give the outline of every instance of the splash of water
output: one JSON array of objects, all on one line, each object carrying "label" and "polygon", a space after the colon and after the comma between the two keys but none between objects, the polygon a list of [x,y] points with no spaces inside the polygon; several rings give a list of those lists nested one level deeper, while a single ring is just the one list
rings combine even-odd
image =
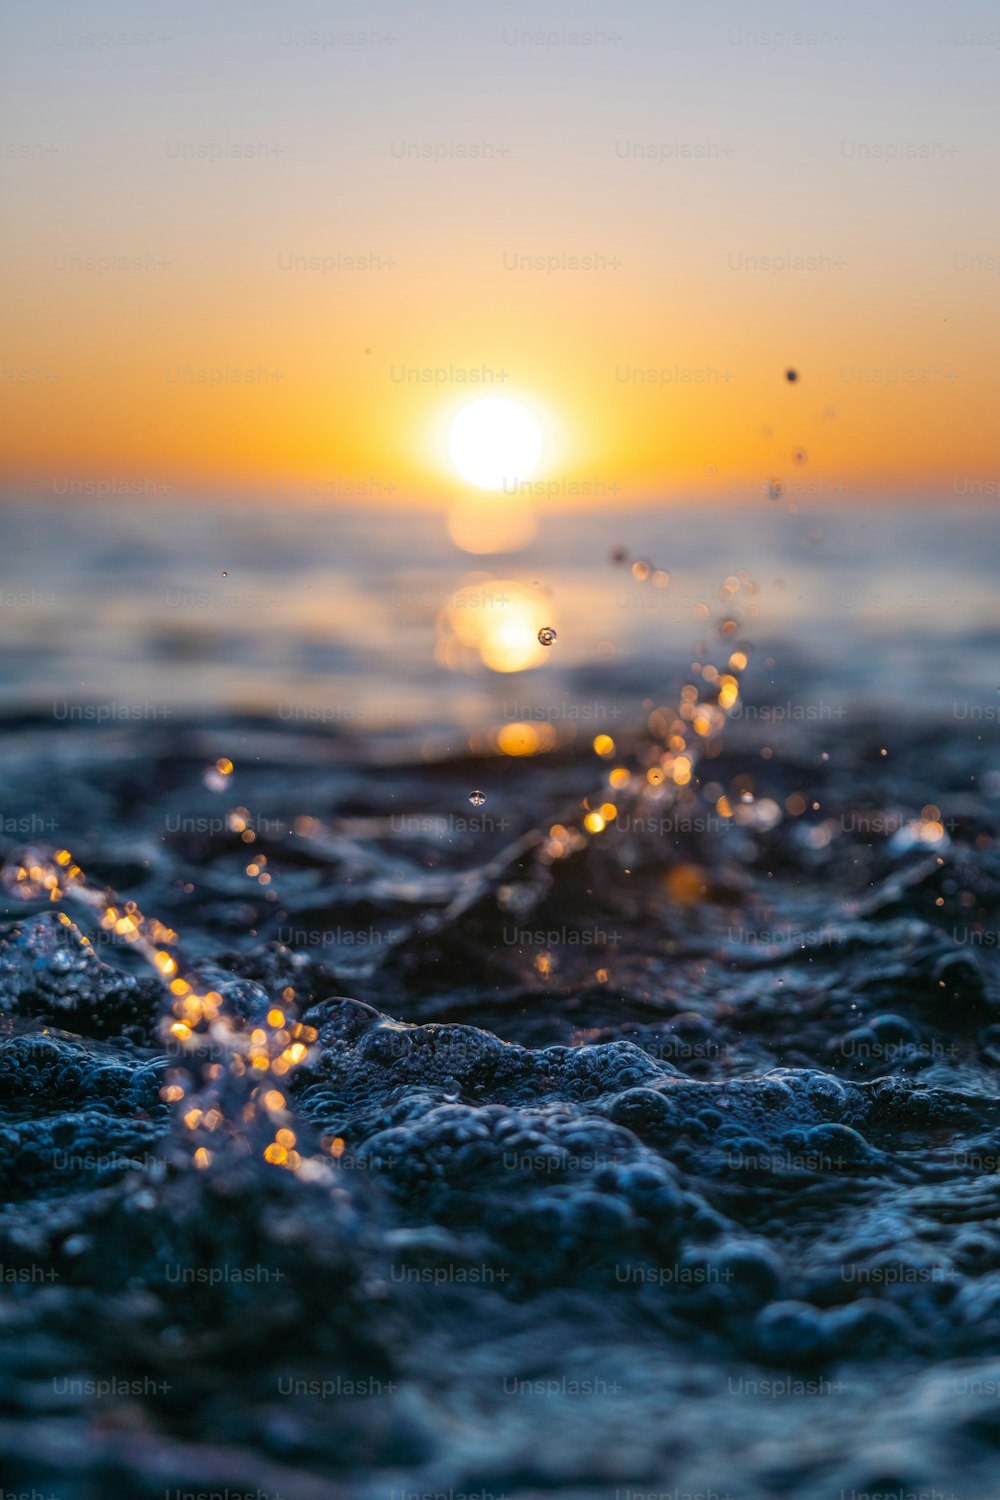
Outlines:
[{"label": "splash of water", "polygon": [[133,949],[157,976],[166,994],[159,1022],[159,1040],[180,1065],[169,1070],[160,1096],[174,1108],[182,1151],[202,1171],[221,1161],[257,1157],[306,1181],[320,1181],[331,1169],[331,1160],[310,1140],[289,1106],[287,1084],[290,1074],[307,1060],[317,1039],[316,1030],[298,1021],[294,990],[287,986],[278,998],[270,997],[258,1012],[245,1017],[186,960],[175,932],[109,888],[91,882],[68,850],[36,845],[18,851],[4,863],[0,876],[4,888],[18,900],[82,906],[101,929]]}]

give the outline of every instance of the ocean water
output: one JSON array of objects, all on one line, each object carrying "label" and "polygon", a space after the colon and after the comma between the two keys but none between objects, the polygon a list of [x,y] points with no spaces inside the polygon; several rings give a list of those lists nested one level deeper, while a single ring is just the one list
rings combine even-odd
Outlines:
[{"label": "ocean water", "polygon": [[[796,690],[849,693],[853,701],[950,710],[950,694],[991,696],[996,686],[982,678],[998,628],[995,527],[989,508],[957,502],[849,505],[832,512],[806,498],[740,505],[556,511],[539,517],[537,538],[521,552],[476,558],[451,543],[445,513],[296,506],[169,504],[155,497],[101,507],[85,500],[4,507],[0,579],[5,649],[0,671],[2,701],[10,711],[62,702],[155,704],[211,716],[224,707],[277,718],[310,707],[317,721],[347,730],[477,728],[522,696],[530,703],[597,692],[625,707],[664,690],[687,664],[698,633],[697,605],[715,606],[723,579],[746,570],[757,586],[746,625],[764,657],[780,646],[779,666],[804,668]],[[522,674],[448,670],[434,654],[442,633],[438,616],[456,598],[468,621],[492,615],[503,625],[502,583],[517,584],[560,632],[558,650]],[[666,588],[643,587],[607,556],[616,545],[670,573]]]},{"label": "ocean water", "polygon": [[1000,1103],[999,716],[994,518],[973,507],[822,507],[784,497],[727,510],[653,508],[547,515],[523,552],[476,558],[453,546],[442,515],[229,506],[13,506],[4,511],[0,961],[2,1470],[7,1487],[82,1499],[230,1490],[289,1497],[408,1495],[822,1497],[992,1494],[1000,1429]]}]

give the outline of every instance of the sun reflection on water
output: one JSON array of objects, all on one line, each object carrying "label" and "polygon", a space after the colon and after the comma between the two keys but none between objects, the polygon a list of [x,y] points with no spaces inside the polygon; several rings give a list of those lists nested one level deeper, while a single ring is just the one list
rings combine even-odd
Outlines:
[{"label": "sun reflection on water", "polygon": [[439,614],[438,623],[439,636],[435,654],[438,663],[453,671],[468,671],[483,666],[496,673],[511,673],[537,667],[547,660],[549,653],[539,639],[539,631],[545,629],[552,611],[551,602],[545,594],[512,580],[498,579],[458,590]]}]

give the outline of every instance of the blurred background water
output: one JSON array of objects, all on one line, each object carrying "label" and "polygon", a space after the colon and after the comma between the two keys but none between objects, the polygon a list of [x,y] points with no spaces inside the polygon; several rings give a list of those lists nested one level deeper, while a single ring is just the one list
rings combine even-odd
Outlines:
[{"label": "blurred background water", "polygon": [[[996,704],[995,651],[1000,637],[994,518],[979,505],[857,505],[828,512],[807,502],[793,511],[785,498],[736,507],[556,510],[540,517],[536,538],[520,552],[468,555],[450,539],[445,513],[287,505],[112,503],[11,504],[5,507],[0,572],[4,649],[0,662],[0,700],[7,715],[25,710],[67,718],[97,704],[124,718],[170,713],[243,712],[363,734],[384,730],[454,734],[506,719],[562,720],[572,730],[589,712],[641,717],[643,698],[665,691],[687,668],[704,623],[726,613],[725,578],[741,576],[754,591],[740,594],[741,632],[755,647],[746,690],[749,703],[792,693],[790,712],[834,713],[847,701],[879,711],[969,715],[969,704]],[[548,652],[536,644],[538,626],[551,623],[559,638]],[[632,570],[637,558],[662,572],[639,581]],[[629,556],[616,564],[608,554],[618,546]]]}]

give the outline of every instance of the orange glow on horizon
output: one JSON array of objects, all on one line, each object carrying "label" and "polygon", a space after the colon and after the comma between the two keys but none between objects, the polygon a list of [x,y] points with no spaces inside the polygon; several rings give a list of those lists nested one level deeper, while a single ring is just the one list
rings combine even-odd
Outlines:
[{"label": "orange glow on horizon", "polygon": [[[92,493],[167,499],[202,492],[336,505],[358,503],[489,506],[491,497],[468,486],[448,460],[443,440],[454,414],[485,389],[546,408],[549,430],[538,470],[500,498],[513,504],[557,507],[705,496],[732,503],[759,501],[773,476],[781,482],[783,501],[838,499],[873,491],[939,488],[958,495],[997,477],[992,421],[995,381],[986,345],[970,348],[959,327],[936,331],[934,364],[965,372],[960,379],[874,385],[859,377],[884,360],[867,329],[815,326],[838,309],[814,309],[808,335],[767,335],[754,311],[735,302],[727,336],[708,327],[673,336],[665,356],[661,329],[679,314],[666,303],[648,317],[640,285],[628,295],[634,328],[628,336],[581,328],[574,307],[519,308],[514,328],[505,316],[482,340],[498,352],[489,364],[455,338],[429,341],[433,353],[392,358],[376,334],[358,329],[335,364],[321,351],[304,302],[284,327],[263,304],[253,345],[275,351],[265,360],[255,358],[227,304],[191,309],[168,297],[157,314],[129,325],[128,305],[104,307],[41,287],[13,310],[6,362],[12,369],[58,366],[58,380],[7,381],[3,400],[11,419],[1,480],[7,492],[54,496]],[[402,371],[488,372],[527,369],[520,382],[465,389],[397,379]],[[894,331],[893,364],[918,369],[929,361],[913,330]],[[778,356],[760,352],[793,344],[804,373],[799,383],[785,386]],[[458,287],[448,320],[460,328],[475,292]],[[174,330],[188,316],[198,336],[179,341]],[[536,318],[549,327],[548,347],[540,348]],[[398,342],[419,346],[419,329]],[[100,332],[90,319],[110,317]],[[217,349],[236,351],[221,362]]]},{"label": "orange glow on horizon", "polygon": [[[926,160],[865,160],[852,143],[885,134],[885,97],[865,70],[883,42],[837,49],[734,47],[711,9],[685,18],[690,54],[667,43],[652,9],[619,50],[536,57],[495,46],[472,11],[449,34],[462,61],[460,98],[448,49],[368,56],[332,80],[310,48],[276,48],[270,11],[252,2],[235,38],[230,23],[199,7],[186,41],[103,68],[41,48],[30,13],[11,17],[12,51],[24,82],[11,99],[8,139],[35,145],[45,120],[56,150],[0,159],[9,226],[0,266],[9,287],[0,390],[7,440],[0,476],[2,493],[55,497],[115,481],[125,499],[214,495],[282,502],[417,504],[450,510],[471,493],[447,455],[448,428],[461,408],[484,395],[526,404],[543,426],[544,452],[524,499],[545,507],[704,499],[756,503],[772,479],[789,502],[918,493],[997,498],[996,207],[989,193],[993,141],[968,108],[988,57],[960,47],[936,62],[937,105],[956,144]],[[448,139],[470,128],[489,149],[431,160],[399,139],[417,130]],[[829,68],[867,79],[852,95],[850,142]],[[922,134],[925,111],[900,98],[899,136]],[[682,118],[705,148],[679,156],[671,137]],[[220,91],[217,56],[235,39],[238,53]],[[248,160],[227,148],[244,135],[266,145]],[[704,58],[705,67],[677,67],[679,55]],[[216,160],[206,160],[196,142],[216,143]]]}]

